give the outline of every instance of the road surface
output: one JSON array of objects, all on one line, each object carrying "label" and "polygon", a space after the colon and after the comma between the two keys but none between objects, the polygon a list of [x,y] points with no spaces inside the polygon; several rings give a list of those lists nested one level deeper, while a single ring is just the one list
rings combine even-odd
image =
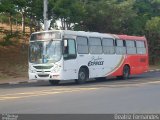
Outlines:
[{"label": "road surface", "polygon": [[94,81],[96,80],[89,81],[85,84],[81,85],[77,85],[72,81],[66,83],[62,83],[57,86],[51,86],[48,82],[26,83],[14,85],[0,85],[0,113],[13,113],[26,114],[24,113],[31,114],[29,113],[36,114],[58,114],[56,113],[63,114],[95,114],[118,113],[160,113],[160,72],[151,72],[145,73],[141,75],[133,76],[128,80],[117,80],[113,78],[103,81]]}]

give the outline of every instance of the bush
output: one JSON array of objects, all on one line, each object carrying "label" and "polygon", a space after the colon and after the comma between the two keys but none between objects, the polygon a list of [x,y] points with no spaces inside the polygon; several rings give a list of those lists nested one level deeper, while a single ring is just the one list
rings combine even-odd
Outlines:
[{"label": "bush", "polygon": [[5,37],[3,37],[4,41],[2,42],[0,42],[1,47],[2,46],[6,46],[13,45],[13,42],[11,40],[12,37],[13,39],[14,35],[8,34],[7,33]]}]

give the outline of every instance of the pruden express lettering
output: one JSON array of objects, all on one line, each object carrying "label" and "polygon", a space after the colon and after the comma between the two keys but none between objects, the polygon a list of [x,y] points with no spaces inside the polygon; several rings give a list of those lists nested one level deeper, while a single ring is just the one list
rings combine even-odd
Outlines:
[{"label": "pruden express lettering", "polygon": [[99,57],[98,58],[92,57],[92,59],[88,62],[88,66],[94,66],[99,65],[103,65],[104,63],[103,59]]}]

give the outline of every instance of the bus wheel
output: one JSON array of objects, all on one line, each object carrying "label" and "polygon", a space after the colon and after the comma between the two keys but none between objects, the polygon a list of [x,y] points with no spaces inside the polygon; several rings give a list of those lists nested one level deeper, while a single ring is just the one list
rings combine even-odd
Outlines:
[{"label": "bus wheel", "polygon": [[122,76],[124,80],[129,78],[130,74],[130,69],[128,65],[125,65],[123,69],[123,76]]},{"label": "bus wheel", "polygon": [[123,69],[123,75],[121,76],[117,76],[117,79],[124,79],[125,80],[129,78],[130,74],[130,69],[128,65],[125,65]]},{"label": "bus wheel", "polygon": [[80,68],[78,75],[78,79],[76,81],[77,84],[81,84],[85,83],[88,78],[88,74],[86,69],[84,68]]},{"label": "bus wheel", "polygon": [[52,85],[58,85],[60,81],[58,80],[49,80],[49,83]]}]

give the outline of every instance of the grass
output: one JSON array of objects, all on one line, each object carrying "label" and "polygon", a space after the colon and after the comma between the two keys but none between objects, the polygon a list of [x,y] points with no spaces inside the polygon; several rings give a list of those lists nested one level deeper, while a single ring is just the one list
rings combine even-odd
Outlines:
[{"label": "grass", "polygon": [[155,64],[157,65],[150,65],[149,68],[150,70],[159,69],[160,69],[160,64]]}]

